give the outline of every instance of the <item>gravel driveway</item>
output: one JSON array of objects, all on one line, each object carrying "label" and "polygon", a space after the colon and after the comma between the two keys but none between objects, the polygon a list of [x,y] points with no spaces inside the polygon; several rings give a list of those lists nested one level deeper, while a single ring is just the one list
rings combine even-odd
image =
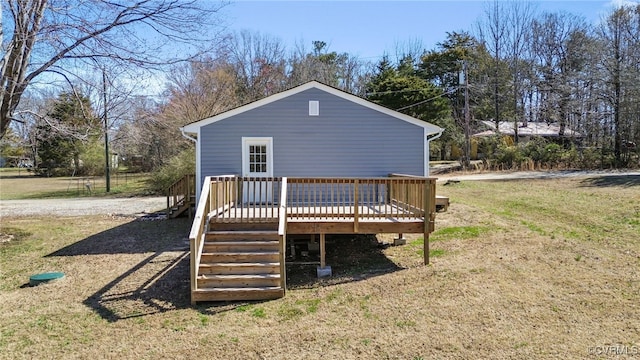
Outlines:
[{"label": "gravel driveway", "polygon": [[432,175],[438,179],[437,182],[445,182],[449,180],[463,180],[467,181],[474,180],[505,180],[528,179],[543,179],[566,178],[600,177],[617,176],[640,176],[640,171],[626,171],[604,170],[583,171],[569,170],[560,170],[556,171],[525,171],[503,172],[471,173],[456,173]]},{"label": "gravel driveway", "polygon": [[0,201],[0,217],[9,216],[50,215],[65,216],[96,215],[129,215],[145,213],[152,213],[166,208],[166,197],[137,197],[133,198],[104,198],[52,199],[7,200]]}]

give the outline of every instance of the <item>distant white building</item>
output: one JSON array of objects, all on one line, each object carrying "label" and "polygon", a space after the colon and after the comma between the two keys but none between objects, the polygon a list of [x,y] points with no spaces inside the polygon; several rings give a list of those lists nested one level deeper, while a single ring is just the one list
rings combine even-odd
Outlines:
[{"label": "distant white building", "polygon": [[[537,136],[545,138],[582,138],[583,135],[567,127],[564,130],[564,134],[560,137],[560,125],[557,123],[535,122],[527,122],[526,125],[522,123],[518,123],[518,136],[520,139],[527,140],[532,136]],[[486,137],[498,134],[509,136],[515,136],[514,122],[510,121],[503,121],[499,122],[498,130],[496,132],[496,125],[494,121],[480,121],[485,127],[486,125],[487,130],[471,135],[474,137]]]}]

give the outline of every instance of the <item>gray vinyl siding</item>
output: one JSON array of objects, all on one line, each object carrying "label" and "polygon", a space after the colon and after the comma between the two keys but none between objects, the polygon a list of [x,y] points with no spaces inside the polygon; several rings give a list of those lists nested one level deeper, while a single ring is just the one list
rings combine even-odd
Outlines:
[{"label": "gray vinyl siding", "polygon": [[[424,133],[423,128],[362,106],[318,89],[310,89],[202,127],[200,132],[201,150],[201,176],[231,174],[242,175],[242,137],[273,137],[274,176],[303,177],[383,177],[392,172],[423,176],[424,172]],[[309,116],[309,100],[318,100],[320,104],[320,116]]]}]

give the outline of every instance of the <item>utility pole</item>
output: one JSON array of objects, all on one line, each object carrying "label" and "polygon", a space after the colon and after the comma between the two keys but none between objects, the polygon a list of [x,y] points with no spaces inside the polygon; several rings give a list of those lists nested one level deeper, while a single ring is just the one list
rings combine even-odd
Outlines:
[{"label": "utility pole", "polygon": [[110,191],[110,164],[109,157],[110,159],[109,148],[108,132],[107,103],[107,93],[106,76],[106,72],[104,68],[102,69],[103,91],[103,101],[104,111],[103,115],[104,125],[105,151],[105,164],[106,186],[106,192],[109,193]]},{"label": "utility pole", "polygon": [[471,149],[470,142],[470,121],[469,100],[468,87],[469,89],[468,76],[467,61],[463,60],[464,86],[464,102],[465,100],[464,108],[465,126],[464,130],[465,136],[465,149],[464,168],[469,170],[470,166],[470,153]]}]

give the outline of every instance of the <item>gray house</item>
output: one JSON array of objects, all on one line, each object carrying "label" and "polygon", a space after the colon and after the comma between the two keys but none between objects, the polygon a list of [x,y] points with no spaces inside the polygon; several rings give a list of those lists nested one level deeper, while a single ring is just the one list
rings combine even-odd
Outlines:
[{"label": "gray house", "polygon": [[[304,253],[317,252],[318,276],[331,276],[331,266],[326,263],[325,234],[420,233],[424,235],[424,263],[429,263],[429,234],[434,230],[435,210],[435,179],[429,177],[428,155],[430,141],[440,136],[443,129],[317,82],[311,82],[183,127],[183,134],[196,142],[196,185],[198,203],[190,235],[191,274],[191,301],[263,300],[284,296],[286,288],[286,264],[298,262],[310,264]],[[176,188],[191,189],[192,184]]]},{"label": "gray house", "polygon": [[196,188],[200,189],[205,176],[231,174],[244,176],[271,177],[383,177],[395,173],[429,177],[429,142],[442,134],[443,129],[437,126],[378,105],[361,98],[315,81],[311,81],[302,85],[203,120],[189,124],[181,129],[184,134],[196,141]]}]

